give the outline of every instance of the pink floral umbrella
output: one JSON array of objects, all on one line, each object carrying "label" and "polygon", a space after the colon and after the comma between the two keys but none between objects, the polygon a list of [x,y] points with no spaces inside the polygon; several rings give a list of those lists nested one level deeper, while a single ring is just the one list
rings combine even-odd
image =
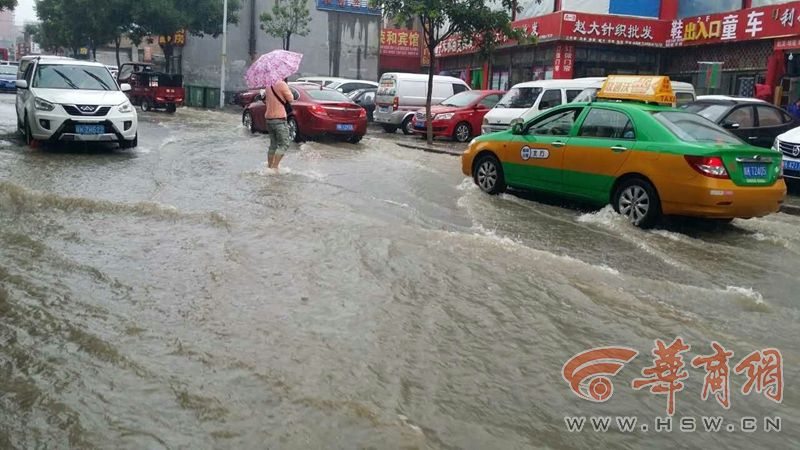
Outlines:
[{"label": "pink floral umbrella", "polygon": [[269,87],[291,75],[298,71],[303,55],[295,52],[280,50],[275,50],[261,56],[257,61],[250,66],[245,75],[245,80],[249,88]]}]

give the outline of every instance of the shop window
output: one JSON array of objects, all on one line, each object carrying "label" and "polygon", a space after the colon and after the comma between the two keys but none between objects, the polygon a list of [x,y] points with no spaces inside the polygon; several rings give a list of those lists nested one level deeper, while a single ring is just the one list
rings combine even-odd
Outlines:
[{"label": "shop window", "polygon": [[579,132],[579,136],[584,137],[600,138],[623,139],[635,139],[636,134],[632,124],[628,116],[621,112],[598,108],[593,108],[587,115],[582,124]]},{"label": "shop window", "polygon": [[542,95],[539,104],[539,110],[543,110],[558,106],[562,104],[561,90],[546,90]]},{"label": "shop window", "polygon": [[716,0],[712,1],[694,0],[679,0],[678,9],[678,14],[680,18],[683,18],[717,13],[722,12],[738,10],[742,8],[742,0]]}]

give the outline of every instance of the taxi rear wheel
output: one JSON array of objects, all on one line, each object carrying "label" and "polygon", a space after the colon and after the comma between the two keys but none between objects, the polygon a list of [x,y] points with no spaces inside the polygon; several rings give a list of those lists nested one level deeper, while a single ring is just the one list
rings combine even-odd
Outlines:
[{"label": "taxi rear wheel", "polygon": [[475,182],[481,190],[491,195],[495,195],[504,192],[506,188],[502,166],[494,155],[484,155],[477,160],[473,170],[473,177]]},{"label": "taxi rear wheel", "polygon": [[642,178],[629,178],[619,184],[615,192],[613,204],[615,211],[622,215],[634,225],[641,228],[651,228],[661,216],[661,212],[660,201],[656,190],[650,182]]}]

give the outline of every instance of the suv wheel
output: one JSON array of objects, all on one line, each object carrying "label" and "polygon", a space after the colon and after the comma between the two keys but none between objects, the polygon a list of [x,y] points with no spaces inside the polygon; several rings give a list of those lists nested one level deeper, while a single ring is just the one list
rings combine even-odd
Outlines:
[{"label": "suv wheel", "polygon": [[28,120],[26,115],[24,127],[25,127],[25,133],[24,133],[26,145],[32,148],[36,148],[37,146],[37,141],[33,138],[32,133],[32,131]]},{"label": "suv wheel", "polygon": [[137,133],[132,141],[130,141],[124,140],[120,142],[120,148],[123,149],[129,149],[136,148],[138,145],[138,133]]}]

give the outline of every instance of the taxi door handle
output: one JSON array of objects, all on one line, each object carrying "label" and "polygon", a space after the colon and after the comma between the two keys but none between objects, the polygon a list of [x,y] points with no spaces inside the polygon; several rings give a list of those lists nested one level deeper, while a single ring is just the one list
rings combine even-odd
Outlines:
[{"label": "taxi door handle", "polygon": [[624,152],[628,150],[626,147],[620,146],[612,146],[610,149],[615,153],[620,153]]},{"label": "taxi door handle", "polygon": [[758,136],[752,136],[748,137],[748,140],[757,140],[758,138]]},{"label": "taxi door handle", "polygon": [[552,142],[551,146],[558,148],[563,147],[567,144],[564,142],[560,141],[559,141]]}]

